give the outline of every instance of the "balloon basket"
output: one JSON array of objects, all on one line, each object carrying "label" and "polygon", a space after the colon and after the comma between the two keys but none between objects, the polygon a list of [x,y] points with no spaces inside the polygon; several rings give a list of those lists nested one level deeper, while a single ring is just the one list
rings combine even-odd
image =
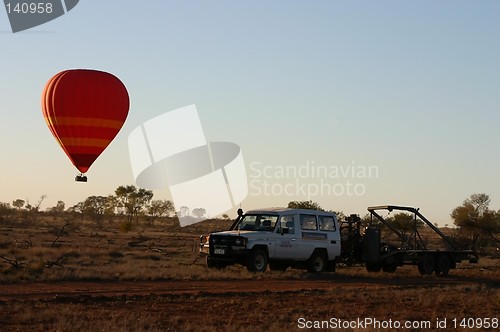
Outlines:
[{"label": "balloon basket", "polygon": [[81,174],[79,176],[78,174],[75,178],[75,181],[80,182],[87,182],[87,177],[85,175]]}]

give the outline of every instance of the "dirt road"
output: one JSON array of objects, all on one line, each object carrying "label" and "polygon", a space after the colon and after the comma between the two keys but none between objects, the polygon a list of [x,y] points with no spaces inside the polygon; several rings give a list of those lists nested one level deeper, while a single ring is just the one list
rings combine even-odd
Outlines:
[{"label": "dirt road", "polygon": [[498,287],[498,281],[491,279],[483,279],[462,277],[430,278],[415,277],[409,278],[390,278],[386,279],[380,278],[341,276],[334,276],[326,275],[305,280],[275,279],[261,279],[231,280],[227,281],[201,280],[182,281],[176,280],[154,281],[115,281],[53,282],[0,285],[0,301],[25,300],[47,300],[59,297],[86,296],[112,297],[123,296],[175,295],[186,294],[212,294],[285,292],[316,290],[330,291],[340,288],[347,288],[414,287],[448,285],[471,285],[481,283]]},{"label": "dirt road", "polygon": [[40,331],[54,330],[61,331],[94,331],[98,330],[115,331],[257,331],[266,330],[271,331],[298,330],[299,319],[322,320],[334,318],[351,319],[370,317],[381,319],[404,320],[410,318],[428,322],[432,322],[441,317],[494,317],[500,309],[500,284],[498,278],[451,276],[444,278],[432,277],[389,277],[351,276],[339,274],[326,274],[302,279],[265,279],[256,274],[255,279],[228,280],[97,281],[51,282],[0,285],[0,324],[2,331],[17,331],[21,330]]}]

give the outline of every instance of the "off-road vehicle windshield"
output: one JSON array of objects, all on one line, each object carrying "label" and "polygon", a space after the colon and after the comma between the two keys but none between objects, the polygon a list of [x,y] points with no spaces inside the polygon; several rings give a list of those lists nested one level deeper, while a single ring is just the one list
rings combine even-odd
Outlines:
[{"label": "off-road vehicle windshield", "polygon": [[240,230],[259,231],[273,231],[276,225],[278,219],[278,215],[264,215],[258,214],[260,215],[245,215],[238,223],[235,228]]}]

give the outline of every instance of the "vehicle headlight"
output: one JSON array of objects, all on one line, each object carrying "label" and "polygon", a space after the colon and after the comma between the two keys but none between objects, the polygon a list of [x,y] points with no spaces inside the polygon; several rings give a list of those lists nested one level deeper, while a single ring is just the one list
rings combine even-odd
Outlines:
[{"label": "vehicle headlight", "polygon": [[245,241],[244,238],[236,238],[234,243],[236,244],[234,245],[241,246],[245,245]]},{"label": "vehicle headlight", "polygon": [[200,243],[203,244],[208,243],[209,241],[209,237],[211,236],[207,235],[201,235],[200,238]]}]

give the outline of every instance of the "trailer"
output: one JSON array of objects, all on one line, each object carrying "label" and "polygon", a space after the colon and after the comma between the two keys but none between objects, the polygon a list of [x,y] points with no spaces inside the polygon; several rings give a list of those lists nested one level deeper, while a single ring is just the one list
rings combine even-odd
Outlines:
[{"label": "trailer", "polygon": [[[386,272],[393,272],[399,267],[405,265],[415,265],[423,276],[435,273],[437,275],[448,275],[450,269],[455,269],[458,263],[467,260],[471,263],[478,263],[478,256],[475,251],[462,248],[442,232],[420,213],[419,209],[405,206],[385,205],[371,207],[367,209],[370,214],[370,221],[368,227],[364,228],[361,225],[361,219],[356,215],[350,215],[341,225],[341,256],[339,260],[349,266],[359,263],[364,264],[368,272],[378,272],[382,270]],[[404,234],[378,212],[381,210],[409,212],[413,214],[413,226],[410,234]],[[419,219],[443,239],[445,248],[434,249],[428,248],[421,236],[417,224]],[[399,238],[400,243],[396,244],[381,242],[381,225],[385,226]],[[374,225],[375,221],[379,221],[380,225]]]}]

